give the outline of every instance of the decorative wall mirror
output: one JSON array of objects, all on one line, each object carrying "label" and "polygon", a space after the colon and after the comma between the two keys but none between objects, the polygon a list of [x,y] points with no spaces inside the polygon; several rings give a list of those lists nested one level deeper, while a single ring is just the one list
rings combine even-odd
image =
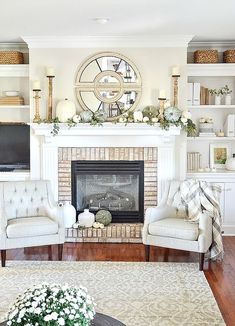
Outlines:
[{"label": "decorative wall mirror", "polygon": [[106,116],[106,120],[109,121],[115,120],[120,115],[129,110],[133,110],[137,105],[141,95],[141,78],[138,70],[134,64],[126,57],[120,54],[109,52],[101,52],[89,58],[79,67],[75,81],[75,90],[77,99],[81,107],[85,110],[89,110],[93,112],[101,111]]}]

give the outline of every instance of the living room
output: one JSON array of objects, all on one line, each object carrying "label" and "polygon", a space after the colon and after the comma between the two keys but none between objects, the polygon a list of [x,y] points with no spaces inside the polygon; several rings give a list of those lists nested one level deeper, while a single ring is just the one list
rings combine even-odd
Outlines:
[{"label": "living room", "polygon": [[235,67],[234,2],[229,0],[224,7],[216,0],[213,5],[183,0],[180,6],[173,0],[162,1],[146,0],[121,2],[102,0],[98,4],[91,1],[54,0],[36,3],[26,0],[17,5],[4,0],[0,25],[0,189],[1,196],[0,245],[2,266],[0,270],[0,325],[124,325],[128,326],[149,325],[235,325],[234,303],[235,217]]}]

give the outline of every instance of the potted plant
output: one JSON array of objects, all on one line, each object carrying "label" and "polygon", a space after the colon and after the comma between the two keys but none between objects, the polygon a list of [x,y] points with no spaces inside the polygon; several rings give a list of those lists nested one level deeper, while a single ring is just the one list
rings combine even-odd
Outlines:
[{"label": "potted plant", "polygon": [[88,295],[87,290],[83,287],[69,287],[68,285],[50,284],[44,283],[26,290],[23,294],[17,297],[15,302],[8,312],[7,321],[7,325],[15,326],[20,325],[36,325],[40,326],[51,325],[49,326],[68,325],[73,326],[78,325],[89,326],[95,314],[93,298]]},{"label": "potted plant", "polygon": [[223,93],[222,90],[222,88],[218,89],[210,89],[209,92],[210,94],[215,96],[215,105],[221,105],[221,101]]},{"label": "potted plant", "polygon": [[232,100],[231,96],[232,90],[229,89],[228,85],[226,85],[220,90],[222,90],[222,94],[225,95],[225,105],[231,105],[231,98]]}]

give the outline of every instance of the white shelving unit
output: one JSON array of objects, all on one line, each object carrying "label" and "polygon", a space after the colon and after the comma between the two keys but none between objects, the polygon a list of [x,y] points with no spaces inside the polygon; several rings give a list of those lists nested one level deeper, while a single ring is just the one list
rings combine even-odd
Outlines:
[{"label": "white shelving unit", "polygon": [[[214,126],[215,131],[224,130],[224,123],[228,114],[235,114],[235,64],[219,63],[221,64],[188,64],[187,66],[189,82],[199,82],[202,86],[213,89],[214,88],[220,88],[227,84],[232,91],[232,105],[205,105],[189,106],[188,109],[192,115],[192,120],[198,125],[198,120],[202,117],[209,117],[213,118]],[[228,171],[224,169],[218,169],[214,172],[208,172],[188,171],[187,178],[194,178],[206,181],[220,185],[222,190],[221,197],[221,207],[223,222],[223,229],[226,235],[235,235],[235,205],[234,201],[235,195],[235,171]],[[209,160],[210,154],[210,144],[215,143],[229,144],[232,153],[235,153],[235,137],[187,137],[187,152],[197,152],[201,153],[201,168],[207,168],[210,164]]]},{"label": "white shelving unit", "polygon": [[29,64],[13,64],[11,65],[0,65],[0,91],[1,95],[5,95],[2,93],[7,90],[13,90],[20,91],[20,93],[24,98],[26,105],[0,105],[0,122],[29,122],[30,117],[29,94]]}]

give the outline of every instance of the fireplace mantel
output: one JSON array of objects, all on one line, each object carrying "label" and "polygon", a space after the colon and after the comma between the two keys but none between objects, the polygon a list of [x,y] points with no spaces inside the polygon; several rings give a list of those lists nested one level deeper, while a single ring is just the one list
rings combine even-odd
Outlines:
[{"label": "fireplace mantel", "polygon": [[[128,124],[122,123],[111,123],[107,122],[100,126],[92,126],[87,123],[77,125],[73,127],[69,127],[66,123],[59,123],[59,132],[57,136],[81,136],[79,135],[88,136],[144,136],[161,136],[166,137],[171,136],[175,136],[180,134],[180,127],[170,127],[169,130],[164,130],[160,128],[159,124],[152,126],[146,124],[138,123],[132,123]],[[53,138],[54,136],[52,134],[53,124],[43,123],[31,123],[30,125],[34,131],[35,135],[44,136],[48,138]]]}]

